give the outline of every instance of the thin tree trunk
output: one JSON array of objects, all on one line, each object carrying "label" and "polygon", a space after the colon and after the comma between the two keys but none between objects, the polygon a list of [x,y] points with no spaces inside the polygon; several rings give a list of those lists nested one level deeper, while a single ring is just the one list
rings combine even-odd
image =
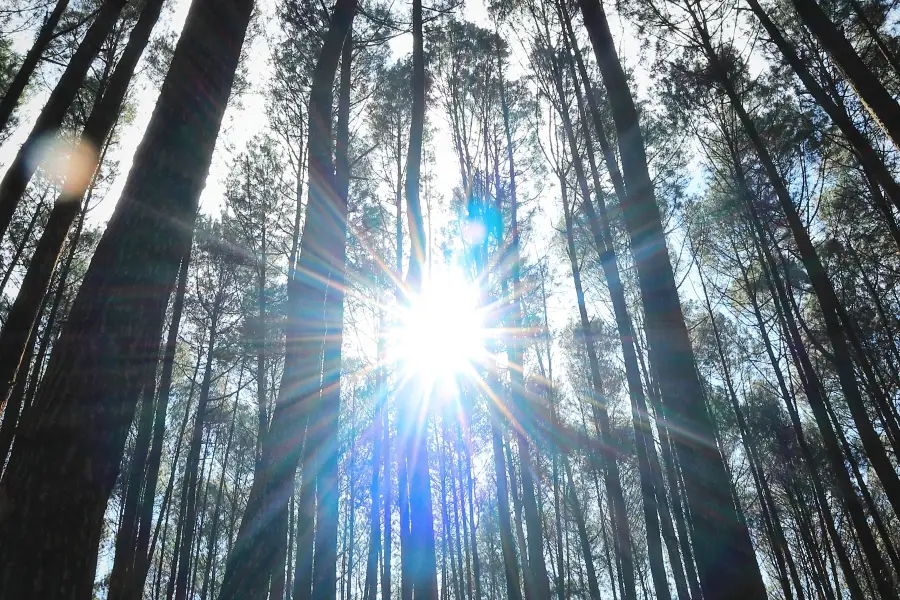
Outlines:
[{"label": "thin tree trunk", "polygon": [[[735,173],[741,192],[745,196],[748,215],[755,234],[754,240],[764,273],[778,300],[775,304],[783,327],[789,337],[788,345],[799,373],[807,373],[801,379],[809,403],[821,433],[827,455],[837,480],[838,488],[864,544],[864,549],[870,560],[881,561],[870,530],[845,468],[844,461],[825,407],[826,399],[822,396],[821,387],[802,341],[791,311],[784,285],[777,273],[775,263],[767,246],[761,242],[765,237],[742,172],[734,154]],[[811,470],[812,482],[821,506],[827,507],[822,489],[814,471],[811,451],[807,449],[796,405],[792,395],[785,397],[789,413],[807,462]],[[843,550],[843,541],[835,527],[833,519],[825,518],[826,523],[833,537],[852,598],[862,598],[862,592],[847,555]]]},{"label": "thin tree trunk", "polygon": [[312,599],[317,600],[329,600],[335,597],[337,580],[339,446],[338,428],[341,388],[341,371],[347,226],[346,221],[350,173],[348,152],[352,46],[352,27],[344,38],[341,62],[335,152],[335,195],[331,206],[339,233],[327,241],[326,255],[332,268],[325,303],[325,330],[321,406],[318,411],[319,417],[310,421],[310,430],[321,431],[321,447],[318,452],[321,468],[316,470],[316,528],[314,540]]},{"label": "thin tree trunk", "polygon": [[55,29],[68,4],[69,0],[57,0],[53,10],[46,16],[38,34],[13,79],[0,100],[0,135],[4,132],[10,123],[13,114],[20,102],[31,77],[53,37]]},{"label": "thin tree trunk", "polygon": [[[787,62],[795,72],[817,104],[826,112],[831,120],[841,131],[853,149],[858,159],[868,174],[872,173],[875,179],[884,189],[885,193],[895,207],[900,208],[900,186],[887,168],[884,162],[875,151],[870,142],[858,129],[846,113],[831,98],[813,77],[794,49],[781,33],[756,0],[746,0],[751,9],[766,30],[773,43],[777,46]],[[890,208],[886,206],[879,207],[889,223],[895,222]],[[900,245],[900,240],[895,241]]]},{"label": "thin tree trunk", "polygon": [[207,600],[210,589],[212,566],[216,559],[218,543],[218,536],[220,517],[220,510],[226,481],[225,480],[237,419],[238,405],[237,398],[232,413],[232,419],[225,447],[219,483],[215,501],[212,528],[207,540],[207,556],[200,596],[202,600]]},{"label": "thin tree trunk", "polygon": [[496,409],[492,409],[491,428],[494,468],[497,485],[500,537],[506,584],[506,597],[510,600],[523,600],[519,584],[519,574],[515,554],[515,544],[511,526],[509,506],[509,494],[502,440],[498,422],[499,416]]},{"label": "thin tree trunk", "polygon": [[123,517],[115,538],[115,555],[109,581],[110,592],[115,589],[118,595],[126,589],[128,573],[134,565],[136,557],[136,542],[141,494],[145,484],[147,474],[146,469],[148,461],[154,421],[156,391],[155,380],[157,363],[148,362],[145,382],[142,394],[141,407],[137,422],[137,431],[134,447],[132,451],[126,491],[123,504]]},{"label": "thin tree trunk", "polygon": [[871,37],[882,55],[891,68],[895,77],[900,77],[900,62],[884,41],[877,28],[865,12],[863,6],[856,0],[849,0],[849,3],[857,17]]},{"label": "thin tree trunk", "polygon": [[[429,465],[429,454],[427,441],[428,423],[427,419],[414,419],[415,429],[407,438],[406,460],[410,466],[409,487],[410,537],[410,575],[412,579],[415,600],[437,600],[438,594],[434,531]],[[426,86],[422,0],[413,0],[412,7],[413,62],[412,69],[412,101],[405,185],[408,225],[410,236],[410,261],[406,281],[413,294],[421,291],[426,250],[425,230],[420,199],[420,178],[423,149],[426,93]],[[404,396],[423,392],[414,385]]]},{"label": "thin tree trunk", "polygon": [[[38,220],[43,212],[45,199],[48,192],[45,190],[40,200],[32,213],[30,220],[22,235],[18,244],[16,244],[15,249],[2,278],[0,281],[0,294],[4,293],[7,285],[29,241],[30,241]],[[0,402],[4,398],[0,395]]]},{"label": "thin tree trunk", "polygon": [[[522,295],[520,246],[518,223],[518,199],[516,193],[516,185],[513,141],[510,124],[509,107],[507,102],[502,61],[498,55],[498,68],[501,104],[506,142],[509,181],[507,193],[510,205],[510,242],[509,253],[512,295],[510,302],[512,335],[507,349],[510,366],[510,385],[513,403],[522,418],[527,418],[532,412],[526,403],[522,344],[517,338],[523,327],[521,300]],[[528,562],[526,581],[531,579],[536,599],[547,600],[550,596],[550,585],[543,551],[543,534],[537,506],[533,467],[529,443],[519,427],[515,431],[521,467],[523,505],[528,532],[527,548]],[[499,180],[496,192],[500,195]]]},{"label": "thin tree trunk", "polygon": [[[707,290],[697,250],[694,246],[693,240],[689,240],[691,252],[697,261],[697,269],[705,304],[712,329],[729,399],[736,416],[738,427],[742,442],[746,450],[751,473],[762,509],[763,519],[768,532],[785,598],[789,599],[793,597],[788,579],[788,569],[786,565],[786,555],[789,559],[790,552],[781,524],[775,503],[761,467],[761,463],[756,449],[749,436],[749,431],[740,405],[726,358],[723,344]],[[794,585],[799,599],[803,600],[804,595],[801,583],[793,561],[790,560],[790,580]]]},{"label": "thin tree trunk", "polygon": [[[189,248],[182,260],[173,305],[173,311],[163,355],[163,364],[160,379],[152,442],[147,461],[147,474],[145,479],[133,569],[129,573],[121,594],[110,587],[108,600],[137,600],[144,585],[152,556],[150,549],[150,535],[166,425],[166,419],[171,389],[175,355],[184,303],[191,252]],[[199,361],[195,369],[195,375],[199,366]]]},{"label": "thin tree trunk", "polygon": [[[616,526],[616,544],[617,556],[622,562],[621,576],[627,600],[633,600],[637,597],[634,580],[634,569],[630,535],[624,510],[624,502],[618,465],[615,456],[609,451],[611,438],[609,418],[605,408],[598,407],[604,397],[598,359],[592,336],[590,321],[586,311],[579,267],[573,238],[568,248],[586,349],[589,359],[594,398],[590,403],[593,419],[599,430],[603,450],[604,481],[611,507],[611,514]],[[556,92],[561,104],[559,112],[562,119],[582,199],[582,205],[587,213],[594,216],[593,230],[597,235],[594,241],[603,256],[605,274],[611,290],[621,289],[621,285],[609,280],[618,273],[614,255],[600,234],[594,209],[590,202],[590,194],[583,165],[579,158],[579,152],[572,122],[564,105],[565,97],[559,70],[554,64]],[[567,236],[572,236],[572,217],[567,198],[563,197],[566,218]],[[632,394],[642,393],[642,387],[632,389],[629,385]],[[562,177],[559,184],[563,188]]]},{"label": "thin tree trunk", "polygon": [[[24,404],[26,393],[27,377],[20,377],[11,391],[9,399],[5,409],[2,413],[2,421],[0,421],[0,477],[2,479],[3,467],[6,463],[13,442],[16,429]],[[23,369],[27,369],[31,362],[36,348],[38,335],[38,328],[36,325],[32,330],[22,360]],[[50,297],[47,293],[42,300],[36,318],[38,324],[46,308]]]},{"label": "thin tree trunk", "polygon": [[206,364],[200,389],[182,485],[185,489],[185,506],[184,519],[181,525],[182,530],[174,597],[175,600],[185,600],[187,596],[187,586],[192,563],[191,556],[198,517],[198,499],[201,480],[199,474],[201,447],[203,443],[204,425],[210,393],[213,366],[219,323],[219,306],[217,302],[210,317],[210,333]]}]

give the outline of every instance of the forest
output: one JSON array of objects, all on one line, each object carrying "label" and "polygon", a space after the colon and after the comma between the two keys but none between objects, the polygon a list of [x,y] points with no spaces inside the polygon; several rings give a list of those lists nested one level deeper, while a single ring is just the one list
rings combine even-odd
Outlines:
[{"label": "forest", "polygon": [[750,600],[900,599],[900,3],[888,0],[8,0],[0,8],[0,594],[2,600]]}]

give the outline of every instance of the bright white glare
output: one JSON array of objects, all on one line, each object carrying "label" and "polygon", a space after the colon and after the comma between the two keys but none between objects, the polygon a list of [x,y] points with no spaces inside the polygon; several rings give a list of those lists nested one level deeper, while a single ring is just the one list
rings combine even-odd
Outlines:
[{"label": "bright white glare", "polygon": [[411,300],[410,305],[400,311],[398,324],[393,341],[395,357],[409,377],[423,377],[430,380],[450,379],[465,373],[483,356],[485,336],[483,318],[480,310],[477,286],[458,271],[436,271],[426,283],[421,294]]}]

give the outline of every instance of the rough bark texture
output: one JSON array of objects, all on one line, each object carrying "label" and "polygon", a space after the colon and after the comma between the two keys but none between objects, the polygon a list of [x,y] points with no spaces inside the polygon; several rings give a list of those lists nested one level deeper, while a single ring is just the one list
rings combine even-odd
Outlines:
[{"label": "rough bark texture", "polygon": [[65,328],[53,349],[41,389],[19,428],[18,439],[0,489],[0,597],[90,598],[104,510],[116,478],[147,361],[156,359],[167,299],[175,283],[179,264],[190,241],[198,201],[206,176],[252,8],[253,0],[196,0],[191,8],[158,101],[118,204],[75,300]]}]

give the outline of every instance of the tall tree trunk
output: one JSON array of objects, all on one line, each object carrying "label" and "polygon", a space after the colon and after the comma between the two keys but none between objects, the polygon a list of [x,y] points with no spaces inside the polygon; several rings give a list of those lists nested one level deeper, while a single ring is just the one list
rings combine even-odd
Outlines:
[{"label": "tall tree trunk", "polygon": [[[625,514],[620,474],[616,458],[610,451],[603,451],[603,466],[604,480],[617,533],[616,546],[618,559],[622,561],[621,575],[627,599],[634,600],[635,594],[633,557],[631,553],[632,544]],[[590,322],[585,306],[579,267],[573,239],[568,248],[584,338],[589,359],[591,372],[591,384],[596,398],[590,402],[593,419],[601,436],[602,449],[610,449],[611,437],[609,419],[605,408],[597,407],[603,400],[599,363],[593,341]],[[579,152],[572,121],[565,107],[565,98],[560,71],[554,65],[556,90],[560,105],[559,113],[562,120],[580,191],[582,195],[582,205],[587,213],[593,216],[593,231],[598,236],[594,239],[598,252],[602,253],[607,280],[619,274],[612,249],[607,247],[606,240],[602,238],[593,207],[590,202],[590,193],[582,162],[578,158]],[[567,217],[567,235],[573,235],[570,230],[572,217],[568,202],[564,196],[564,213]],[[613,290],[620,289],[621,285],[614,281],[608,285]],[[642,393],[642,388],[638,387],[631,393]],[[560,180],[561,189],[564,183]]]},{"label": "tall tree trunk", "polygon": [[[514,539],[511,526],[509,503],[509,494],[502,439],[499,422],[500,418],[497,408],[491,408],[491,434],[494,466],[497,488],[498,499],[500,538],[506,585],[506,597],[510,600],[522,600],[522,594],[519,585],[519,573],[516,561]],[[493,402],[489,402],[492,407],[494,406]]]},{"label": "tall tree trunk", "polygon": [[847,39],[829,18],[815,0],[792,0],[792,4],[801,20],[813,34],[835,63],[858,96],[863,105],[892,141],[896,148],[900,148],[900,106],[884,87],[876,75],[860,57]]},{"label": "tall tree trunk", "polygon": [[55,29],[68,4],[69,0],[57,0],[53,9],[45,18],[38,34],[13,79],[0,100],[0,133],[1,135],[10,123],[13,114],[20,102],[30,79],[40,61],[44,52],[53,38]]},{"label": "tall tree trunk", "polygon": [[[263,469],[254,480],[236,542],[227,560],[218,600],[255,599],[264,596],[277,549],[270,542],[272,514],[279,514],[290,498],[294,477],[306,446],[319,449],[311,438],[304,444],[301,434],[311,413],[310,404],[315,404],[320,394],[323,340],[326,326],[322,314],[328,278],[336,259],[323,249],[338,242],[334,238],[346,239],[346,224],[333,216],[332,204],[335,182],[332,150],[331,119],[333,104],[333,84],[343,45],[356,11],[357,0],[338,0],[335,5],[321,51],[313,73],[309,104],[309,140],[307,145],[308,175],[308,200],[295,277],[288,282],[289,311],[286,332],[285,367],[269,430],[263,445]],[[303,519],[312,514],[309,498],[298,497],[298,509]],[[305,594],[300,579],[295,578],[295,593]]]},{"label": "tall tree trunk", "polygon": [[856,0],[849,0],[849,3],[857,17],[871,37],[879,51],[890,66],[893,72],[895,77],[900,77],[900,62],[884,41],[876,26],[867,15],[862,5]]},{"label": "tall tree trunk", "polygon": [[[372,426],[372,440],[373,445],[372,456],[372,475],[369,487],[370,504],[369,515],[369,545],[366,558],[366,571],[364,589],[364,600],[376,600],[378,587],[378,558],[381,548],[381,530],[379,518],[380,514],[379,500],[380,500],[381,467],[383,459],[381,449],[383,442],[383,414],[386,409],[386,395],[387,391],[386,370],[384,366],[385,346],[383,334],[379,334],[378,345],[378,366],[376,372],[376,403]],[[383,323],[384,316],[383,311],[379,319],[379,324]]]},{"label": "tall tree trunk", "polygon": [[[116,209],[99,244],[71,310],[66,327],[55,345],[35,405],[20,424],[17,443],[0,488],[0,597],[86,598],[91,594],[96,556],[107,500],[115,482],[147,360],[155,361],[167,301],[175,282],[179,264],[189,243],[199,197],[203,187],[252,8],[253,0],[194,0],[159,98]],[[116,2],[107,10],[117,15],[122,3]]]},{"label": "tall tree trunk", "polygon": [[[612,302],[624,360],[629,393],[632,409],[632,418],[640,475],[643,509],[645,521],[648,555],[656,598],[671,599],[663,558],[655,483],[650,467],[649,451],[655,452],[641,377],[635,348],[630,315],[627,306],[615,251],[611,228],[605,204],[600,191],[600,181],[580,85],[569,47],[567,35],[566,57],[574,87],[580,118],[584,129],[585,148],[592,174],[598,210],[596,212],[588,194],[583,190],[583,206],[605,276]],[[596,103],[582,63],[581,75],[589,101],[597,115]],[[568,23],[562,9],[558,6],[561,21]],[[621,192],[620,202],[627,201],[624,188]],[[679,595],[683,597],[687,593],[686,588],[679,588]],[[674,561],[673,569],[680,563]]]},{"label": "tall tree trunk", "polygon": [[679,460],[685,474],[686,494],[695,526],[694,549],[704,595],[707,600],[729,597],[756,598],[766,594],[749,535],[730,497],[728,477],[723,460],[714,442],[714,427],[705,408],[703,388],[698,378],[693,353],[681,309],[660,216],[649,172],[638,115],[600,0],[584,0],[581,5],[585,25],[588,30],[608,96],[618,138],[627,199],[621,206],[631,240],[645,314],[645,325],[652,361],[659,375],[664,402],[668,406]]},{"label": "tall tree trunk", "polygon": [[[0,477],[2,479],[3,467],[6,463],[14,438],[15,432],[25,403],[27,378],[23,376],[18,379],[12,389],[0,422]],[[32,330],[28,340],[22,360],[22,368],[27,370],[34,356],[38,337],[38,329],[37,324]],[[50,299],[50,295],[46,293],[41,302],[36,319],[38,323],[45,311]]]},{"label": "tall tree trunk", "polygon": [[172,318],[170,323],[163,355],[152,441],[147,461],[147,473],[144,485],[133,569],[127,573],[127,579],[120,592],[110,586],[108,600],[137,600],[144,585],[152,556],[150,548],[150,536],[166,426],[166,419],[171,390],[175,355],[184,303],[191,252],[190,247],[182,259],[173,305]]},{"label": "tall tree trunk", "polygon": [[[409,467],[410,574],[415,600],[437,600],[438,594],[434,528],[429,468],[428,431],[428,418],[411,419],[415,426],[407,437],[406,460]],[[426,88],[422,0],[412,0],[413,61],[412,70],[412,102],[405,186],[410,243],[410,260],[406,283],[413,293],[421,293],[426,249],[425,231],[420,196],[420,178],[424,136]],[[405,399],[425,392],[414,381],[411,389],[403,392]]]},{"label": "tall tree trunk", "polygon": [[[520,246],[518,222],[518,199],[516,193],[516,185],[513,141],[510,124],[509,107],[507,102],[502,60],[498,54],[498,68],[501,104],[506,142],[509,183],[507,193],[510,206],[510,242],[509,253],[512,296],[509,300],[511,307],[510,317],[512,332],[507,349],[510,368],[510,383],[513,405],[524,419],[531,415],[531,408],[526,403],[523,356],[523,351],[518,337],[523,327],[521,300],[522,295]],[[546,600],[550,598],[550,585],[543,551],[543,533],[537,506],[533,468],[529,443],[521,428],[516,428],[515,432],[520,461],[525,518],[528,529],[528,565],[536,599]],[[501,192],[498,185],[498,197]]]},{"label": "tall tree trunk", "polygon": [[45,190],[36,206],[22,235],[18,244],[16,244],[15,249],[2,278],[0,281],[0,294],[4,293],[7,285],[27,246],[37,225],[38,220],[44,211],[44,203],[47,193]]},{"label": "tall tree trunk", "polygon": [[[382,559],[382,579],[381,584],[382,600],[392,600],[391,592],[392,528],[391,507],[392,503],[391,494],[392,480],[391,469],[390,422],[389,413],[386,405],[383,411],[383,433],[384,437],[383,446],[384,483],[382,487],[384,491],[383,522],[383,539],[384,547]],[[402,236],[398,238],[398,248],[402,240]],[[402,253],[398,258],[398,262],[402,262]]]},{"label": "tall tree trunk", "polygon": [[[707,37],[705,44],[710,63],[740,122],[747,134],[772,186],[793,235],[798,251],[818,300],[827,333],[835,359],[834,364],[848,406],[869,459],[883,486],[886,494],[896,513],[900,515],[900,479],[890,462],[870,419],[856,379],[848,339],[854,337],[850,323],[843,323],[840,314],[844,311],[806,228],[795,207],[786,186],[752,120],[744,108],[740,98],[713,51]],[[747,202],[752,204],[752,199],[747,196]],[[763,239],[759,242],[764,245],[767,240]]]},{"label": "tall tree trunk", "polygon": [[[28,184],[38,165],[33,159],[37,144],[46,137],[55,135],[78,92],[93,61],[97,55],[104,41],[113,29],[127,0],[104,0],[96,16],[43,108],[26,140],[7,170],[0,184],[0,238],[6,233],[15,210]],[[92,150],[97,153],[99,146],[95,146]]]},{"label": "tall tree trunk", "polygon": [[[801,378],[802,384],[823,440],[827,456],[836,477],[838,490],[842,497],[863,544],[864,551],[876,571],[879,562],[884,566],[861,506],[849,478],[835,433],[830,421],[820,383],[804,346],[789,303],[783,282],[777,272],[775,262],[768,247],[761,241],[766,239],[755,207],[734,150],[732,147],[732,158],[735,163],[735,174],[741,194],[746,198],[745,203],[754,234],[754,243],[761,260],[761,265],[770,287],[778,300],[775,304],[780,322],[788,337],[788,346]],[[812,483],[821,507],[825,510],[828,506],[815,472],[811,450],[807,448],[797,408],[793,395],[786,395],[785,400],[803,453],[811,470]],[[862,598],[862,591],[848,557],[843,550],[843,541],[835,527],[833,519],[825,518],[826,524],[833,537],[852,598]]]},{"label": "tall tree trunk", "polygon": [[713,333],[717,352],[730,402],[736,417],[742,443],[746,451],[751,474],[762,509],[763,518],[770,540],[785,598],[789,599],[793,597],[788,578],[787,560],[790,560],[790,580],[794,585],[799,599],[803,600],[804,596],[803,589],[793,561],[790,557],[790,553],[775,503],[761,466],[761,462],[757,450],[750,437],[743,410],[739,402],[725,352],[724,345],[719,332],[703,273],[698,250],[694,245],[693,239],[688,238],[691,252],[697,262],[697,270],[706,309]]},{"label": "tall tree trunk", "polygon": [[[122,54],[105,88],[103,96],[95,102],[81,137],[81,142],[100,154],[90,170],[90,177],[85,177],[85,173],[70,173],[62,192],[55,202],[46,225],[0,335],[0,407],[5,400],[5,385],[11,388],[14,383],[29,335],[36,319],[36,310],[40,305],[40,299],[46,294],[70,227],[80,213],[87,188],[93,188],[94,173],[102,162],[108,147],[106,143],[118,119],[125,95],[138,61],[150,37],[151,32],[158,18],[164,0],[148,0]],[[90,180],[91,186],[83,185]]]},{"label": "tall tree trunk", "polygon": [[202,600],[206,600],[210,592],[212,567],[216,560],[220,519],[220,512],[226,481],[226,476],[237,419],[238,407],[237,398],[232,413],[232,418],[225,447],[220,478],[216,495],[214,508],[212,528],[207,540],[207,556],[200,596]]},{"label": "tall tree trunk", "polygon": [[316,527],[314,543],[312,600],[329,600],[335,598],[337,582],[338,515],[339,493],[339,458],[340,444],[338,435],[340,408],[344,302],[347,227],[347,212],[350,177],[350,163],[348,154],[351,69],[353,46],[351,27],[344,40],[341,61],[335,151],[335,188],[331,209],[335,232],[327,240],[326,254],[331,270],[324,308],[326,330],[324,345],[321,404],[318,418],[311,418],[309,428],[314,431],[321,431],[320,446],[317,450],[320,467],[316,471]]},{"label": "tall tree trunk", "polygon": [[137,422],[137,429],[134,447],[132,451],[127,484],[123,505],[123,517],[116,534],[115,543],[115,555],[109,581],[109,588],[121,594],[127,586],[127,575],[135,562],[136,554],[136,542],[141,494],[145,485],[156,404],[156,363],[148,362],[147,366],[146,381],[142,394],[141,407]]}]

